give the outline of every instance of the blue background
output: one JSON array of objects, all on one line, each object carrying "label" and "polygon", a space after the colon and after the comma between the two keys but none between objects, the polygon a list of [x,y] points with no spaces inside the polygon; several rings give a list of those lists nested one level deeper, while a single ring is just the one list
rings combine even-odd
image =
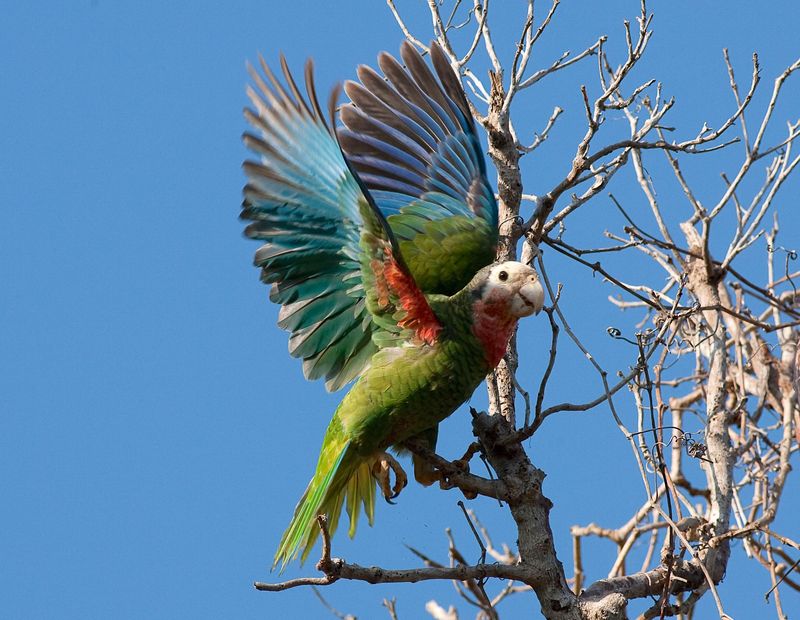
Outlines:
[{"label": "blue background", "polygon": [[[312,471],[322,433],[340,396],[303,380],[300,365],[286,354],[286,336],[275,327],[277,313],[251,264],[255,245],[241,238],[240,203],[245,62],[261,52],[273,63],[281,49],[298,71],[307,56],[315,57],[321,94],[385,48],[396,52],[403,37],[383,2],[98,2],[0,2],[0,284],[0,615],[4,618],[332,618],[308,588],[273,595],[252,590],[252,581],[277,579],[267,571],[278,540]],[[692,138],[705,120],[715,126],[734,109],[720,49],[728,45],[742,83],[750,78],[749,54],[758,49],[765,78],[756,104],[762,109],[773,78],[799,54],[793,27],[800,21],[799,4],[786,0],[758,8],[755,3],[662,2],[654,6],[656,34],[632,82],[657,77],[679,101],[667,121]],[[612,528],[621,524],[646,498],[629,449],[604,406],[589,413],[556,415],[529,444],[535,463],[549,472],[544,491],[554,501],[553,526],[560,557],[571,575],[570,525],[595,521]],[[477,561],[479,553],[456,502],[460,495],[410,485],[395,507],[379,505],[375,528],[362,527],[355,541],[337,535],[333,552],[362,565],[417,566],[406,544],[447,562],[445,527],[450,525],[465,557]],[[585,125],[577,85],[597,83],[594,60],[541,82],[517,101],[514,110],[521,136],[542,128],[556,103],[566,109],[549,142],[525,161],[526,192],[541,193],[565,174]],[[613,290],[576,266],[548,256],[552,279],[565,283],[564,308],[574,327],[612,373],[635,362],[635,351],[604,336],[608,324],[630,330],[640,315],[622,314],[604,300]],[[581,50],[605,32],[617,63],[624,47],[621,20],[637,16],[638,2],[565,2],[532,59],[532,70],[549,65],[564,49]],[[388,617],[380,599],[395,596],[401,620],[424,617],[425,600],[458,605],[464,618],[473,613],[447,583],[385,586],[340,583],[323,591],[331,605],[362,618]],[[740,619],[772,614],[763,601],[769,575],[736,546],[728,576],[719,589],[728,613]],[[565,338],[546,404],[591,399],[600,391],[598,379]],[[549,341],[546,319],[528,320],[520,332],[523,383],[535,391]],[[571,240],[599,245],[603,229],[620,232],[624,223],[604,197],[587,207]],[[491,18],[500,53],[509,64],[525,3],[497,2]],[[511,518],[495,501],[472,502],[498,542],[515,540]],[[455,458],[470,439],[468,416],[461,409],[444,426],[441,452]],[[709,201],[719,193],[722,156],[698,163],[689,174]],[[783,190],[784,245],[799,247],[796,181]],[[779,520],[785,534],[797,538],[798,483],[790,476]],[[604,541],[586,541],[588,580],[603,577],[613,549]],[[774,123],[776,138],[798,113],[799,89],[791,81]],[[423,3],[399,2],[419,38],[430,39],[430,19]],[[626,171],[613,188],[642,219],[647,209]],[[531,594],[522,594],[499,608],[515,618],[539,606]],[[661,197],[680,221],[690,212],[669,183]],[[800,613],[800,595],[783,588],[785,611]],[[631,422],[633,402],[622,392],[616,403]],[[648,266],[627,264],[627,277],[648,277]],[[763,282],[763,245],[750,266]],[[626,129],[622,114],[611,115],[608,132]],[[314,574],[313,563],[302,569],[292,566],[284,577]],[[482,387],[471,401],[478,408],[486,402]],[[709,599],[698,617],[715,616]],[[662,164],[649,157],[655,175]]]}]

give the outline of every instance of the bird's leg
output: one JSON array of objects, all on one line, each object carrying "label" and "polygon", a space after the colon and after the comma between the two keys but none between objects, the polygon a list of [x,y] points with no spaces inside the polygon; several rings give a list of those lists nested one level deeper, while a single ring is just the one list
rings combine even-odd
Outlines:
[{"label": "bird's leg", "polygon": [[[473,441],[468,447],[463,456],[459,459],[452,461],[453,465],[465,473],[470,473],[470,468],[469,463],[475,454],[481,451],[481,447],[479,443]],[[477,496],[477,492],[461,489],[462,492],[466,499],[475,499]]]},{"label": "bird's leg", "polygon": [[470,461],[475,454],[481,451],[481,447],[479,443],[473,441],[468,447],[463,456],[459,459],[453,461],[453,465],[467,473],[470,471],[469,464]]},{"label": "bird's leg", "polygon": [[[453,487],[447,474],[437,468],[419,455],[415,454],[413,458],[415,479],[420,483],[426,486],[430,486],[437,481],[442,489],[449,489]],[[452,465],[459,470],[466,473],[470,472],[469,462],[476,453],[480,452],[481,448],[478,443],[471,443],[462,457],[451,462]],[[461,490],[467,499],[474,499],[477,495],[475,492]]]},{"label": "bird's leg", "polygon": [[[445,482],[447,476],[442,472],[422,459],[419,459],[414,461],[415,467],[415,476],[418,481],[428,487],[435,482]],[[459,470],[465,473],[470,473],[470,468],[469,463],[473,456],[481,450],[480,446],[476,441],[468,446],[466,451],[462,457],[450,463]]]},{"label": "bird's leg", "polygon": [[[408,480],[404,471],[396,459],[386,452],[379,454],[372,467],[372,475],[377,480],[385,499],[389,503],[395,503],[391,501],[398,496],[402,490],[407,484]],[[390,471],[394,473],[395,479],[395,484],[391,486]]]},{"label": "bird's leg", "polygon": [[[414,477],[419,483],[425,486],[429,486],[442,480],[442,475],[427,459],[425,455],[414,452],[412,456],[412,461],[414,469]],[[425,430],[409,439],[408,442],[415,446],[415,450],[421,449],[432,454],[434,454],[438,436],[438,425]]]}]

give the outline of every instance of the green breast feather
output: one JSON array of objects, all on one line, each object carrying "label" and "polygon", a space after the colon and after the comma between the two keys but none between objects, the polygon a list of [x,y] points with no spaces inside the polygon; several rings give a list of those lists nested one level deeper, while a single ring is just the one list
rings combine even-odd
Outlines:
[{"label": "green breast feather", "polygon": [[374,356],[371,366],[345,397],[337,411],[343,426],[351,439],[351,447],[364,456],[374,455],[434,427],[468,399],[490,369],[486,363],[484,351],[472,332],[468,294],[464,293],[453,298],[438,297],[431,304],[444,326],[443,334],[435,346],[386,348]]},{"label": "green breast feather", "polygon": [[[334,127],[335,96],[330,99],[331,124],[327,123],[316,97],[310,61],[305,74],[306,97],[302,94],[282,58],[283,80],[277,78],[262,59],[248,92],[254,108],[244,114],[255,130],[243,139],[258,159],[243,165],[248,178],[241,217],[249,222],[245,234],[262,242],[255,259],[263,281],[271,287],[270,298],[281,306],[279,325],[290,332],[289,353],[303,360],[303,371],[308,379],[325,378],[327,389],[336,390],[356,381],[338,406],[324,437],[315,471],[279,544],[274,563],[283,567],[295,557],[307,558],[318,536],[317,515],[327,514],[332,535],[343,511],[349,516],[351,537],[362,513],[373,523],[377,487],[388,501],[399,493],[407,478],[395,459],[384,452],[414,438],[435,449],[439,423],[465,401],[502,355],[516,318],[526,315],[542,300],[520,292],[532,282],[531,269],[514,262],[491,266],[497,241],[497,208],[467,100],[444,52],[434,43],[429,49],[430,64],[407,42],[401,48],[402,62],[385,53],[378,58],[383,77],[369,67],[359,67],[359,82],[348,82],[344,89],[352,101],[340,108],[341,126]],[[415,477],[429,485],[435,472],[415,461]],[[477,325],[475,307],[489,319]]]}]

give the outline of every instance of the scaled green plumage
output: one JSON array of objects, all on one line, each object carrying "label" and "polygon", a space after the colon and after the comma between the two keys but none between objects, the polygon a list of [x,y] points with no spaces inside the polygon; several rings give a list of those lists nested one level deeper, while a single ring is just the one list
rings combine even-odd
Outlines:
[{"label": "scaled green plumage", "polygon": [[[388,348],[376,354],[370,367],[341,401],[326,432],[315,475],[298,506],[291,524],[280,543],[275,560],[283,563],[295,556],[301,548],[304,561],[320,532],[314,518],[318,514],[329,514],[329,530],[335,531],[340,510],[346,495],[350,520],[350,535],[354,533],[358,516],[357,507],[362,504],[371,525],[374,517],[375,482],[370,473],[376,456],[390,447],[435,426],[468,398],[490,369],[479,344],[470,331],[470,292],[465,290],[459,297],[437,303],[438,314],[451,333],[435,346]],[[345,489],[346,482],[355,478],[359,481]]]},{"label": "scaled green plumage", "polygon": [[[307,378],[325,377],[330,390],[357,379],[337,409],[325,435],[316,470],[282,538],[274,562],[282,566],[299,555],[305,560],[318,535],[316,515],[328,514],[330,532],[334,533],[343,507],[349,515],[351,537],[362,509],[373,523],[377,482],[386,498],[398,492],[403,473],[385,451],[417,436],[435,446],[437,424],[464,402],[501,357],[518,318],[540,310],[543,293],[532,268],[513,262],[491,265],[497,236],[497,206],[485,176],[484,162],[464,94],[441,49],[435,43],[429,50],[434,72],[408,43],[401,49],[406,68],[386,53],[378,58],[386,80],[364,66],[358,71],[362,84],[348,83],[345,89],[353,101],[340,110],[344,125],[333,132],[325,122],[315,96],[310,63],[306,71],[307,100],[301,95],[282,59],[283,83],[261,62],[265,78],[253,70],[254,89],[248,90],[255,109],[245,114],[260,135],[245,135],[246,145],[261,156],[260,162],[245,162],[248,178],[242,217],[251,221],[246,234],[265,242],[255,255],[264,281],[271,285],[270,299],[282,305],[278,324],[290,331],[289,353],[302,359]],[[419,480],[429,483],[426,466],[414,461]],[[387,467],[400,477],[391,490]]]}]

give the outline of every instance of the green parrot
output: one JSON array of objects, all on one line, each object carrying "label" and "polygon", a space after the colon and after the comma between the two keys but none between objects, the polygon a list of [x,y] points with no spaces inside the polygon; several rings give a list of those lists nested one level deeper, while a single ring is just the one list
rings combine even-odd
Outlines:
[{"label": "green parrot", "polygon": [[[264,282],[271,285],[270,299],[281,305],[278,324],[290,332],[289,354],[302,359],[307,379],[325,378],[328,390],[336,390],[356,380],[335,411],[324,437],[316,470],[279,545],[273,567],[301,556],[305,561],[318,536],[317,515],[328,514],[330,534],[335,532],[342,509],[346,508],[353,537],[362,508],[372,526],[377,486],[387,501],[396,496],[406,483],[405,473],[387,449],[401,450],[412,437],[435,449],[438,424],[462,405],[502,358],[519,318],[540,312],[545,295],[533,268],[514,261],[493,264],[497,239],[497,209],[470,111],[459,81],[438,44],[430,47],[431,68],[408,42],[401,49],[402,64],[386,52],[378,57],[383,76],[364,65],[358,69],[359,82],[348,82],[344,88],[352,102],[339,109],[342,126],[334,130],[337,89],[331,95],[328,125],[316,97],[310,60],[305,67],[306,97],[302,96],[282,57],[283,82],[261,61],[262,74],[251,68],[254,85],[247,89],[254,108],[244,114],[258,133],[245,133],[244,142],[261,160],[244,163],[246,177],[242,218],[250,221],[245,235],[265,242],[254,256]],[[415,478],[426,485],[438,479],[434,470],[413,456]]]}]

